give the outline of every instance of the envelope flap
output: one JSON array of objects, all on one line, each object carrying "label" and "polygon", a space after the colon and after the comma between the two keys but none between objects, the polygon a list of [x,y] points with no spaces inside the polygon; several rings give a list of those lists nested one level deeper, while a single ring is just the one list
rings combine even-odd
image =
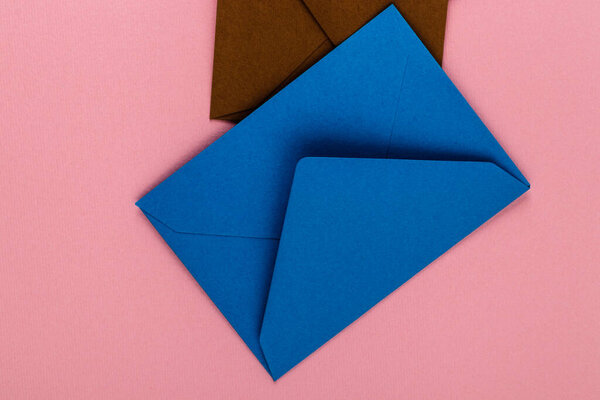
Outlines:
[{"label": "envelope flap", "polygon": [[332,48],[326,36],[300,0],[256,0],[250,1],[228,0],[218,0],[211,102],[211,118],[217,118],[237,120],[257,107],[271,95],[283,81],[308,59],[315,57],[314,62]]},{"label": "envelope flap", "polygon": [[307,158],[298,163],[279,246],[261,331],[260,342],[272,376],[276,379],[334,336],[357,318],[526,191],[528,187],[494,164],[486,162],[469,162],[369,159]]},{"label": "envelope flap", "polygon": [[396,0],[392,2],[388,0],[370,0],[366,1],[352,0],[303,0],[315,18],[334,44],[338,45],[392,3],[395,5],[429,50],[437,61],[441,64],[442,58],[448,0]]}]

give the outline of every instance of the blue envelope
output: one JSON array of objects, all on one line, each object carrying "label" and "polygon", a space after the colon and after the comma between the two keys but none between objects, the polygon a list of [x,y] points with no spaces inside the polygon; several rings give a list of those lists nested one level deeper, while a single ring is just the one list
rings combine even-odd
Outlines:
[{"label": "blue envelope", "polygon": [[389,7],[336,49],[136,203],[274,379],[280,377],[406,281],[529,189],[530,185],[394,7]]}]

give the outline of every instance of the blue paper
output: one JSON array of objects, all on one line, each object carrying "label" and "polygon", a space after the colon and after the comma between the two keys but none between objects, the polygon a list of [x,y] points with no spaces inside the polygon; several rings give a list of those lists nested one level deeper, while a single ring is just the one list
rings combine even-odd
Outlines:
[{"label": "blue paper", "polygon": [[391,6],[310,69],[136,203],[274,379],[278,378],[398,287],[530,188],[529,184],[395,8]]}]

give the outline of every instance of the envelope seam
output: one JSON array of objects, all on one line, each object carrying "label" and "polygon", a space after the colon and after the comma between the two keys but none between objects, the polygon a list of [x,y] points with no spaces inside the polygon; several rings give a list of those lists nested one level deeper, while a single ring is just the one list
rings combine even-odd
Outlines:
[{"label": "envelope seam", "polygon": [[245,110],[236,111],[220,115],[214,117],[215,119],[219,119],[228,117],[232,116],[236,114],[246,113],[251,111],[255,109],[253,108],[243,109]]},{"label": "envelope seam", "polygon": [[394,133],[394,130],[398,114],[398,111],[400,106],[400,102],[402,95],[401,95],[405,80],[409,57],[407,56],[405,60],[401,81],[400,86],[398,90],[398,96],[396,101],[396,105],[394,115],[391,126],[391,130],[389,136],[385,156],[386,159],[389,158],[389,153]]},{"label": "envelope seam", "polygon": [[156,220],[175,233],[179,234],[201,236],[207,236],[226,237],[233,238],[250,239],[271,240],[275,240],[279,242],[280,238],[245,236],[231,235],[216,234],[202,233],[181,231],[174,229],[169,225],[149,212],[138,206],[142,212],[146,214]]},{"label": "envelope seam", "polygon": [[305,7],[309,14],[310,14],[317,25],[321,30],[330,42],[335,46],[336,44],[329,36],[324,28],[314,14],[310,8],[305,2],[304,0],[300,0],[300,3]]}]

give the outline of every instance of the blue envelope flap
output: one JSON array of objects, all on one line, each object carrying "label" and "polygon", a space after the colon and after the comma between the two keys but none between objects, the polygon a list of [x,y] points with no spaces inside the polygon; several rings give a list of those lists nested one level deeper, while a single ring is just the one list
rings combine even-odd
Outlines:
[{"label": "blue envelope flap", "polygon": [[260,342],[272,376],[276,379],[314,351],[390,293],[526,191],[528,187],[494,164],[485,162],[424,161],[379,159],[307,158],[299,163],[294,179],[272,279],[261,332]]}]

